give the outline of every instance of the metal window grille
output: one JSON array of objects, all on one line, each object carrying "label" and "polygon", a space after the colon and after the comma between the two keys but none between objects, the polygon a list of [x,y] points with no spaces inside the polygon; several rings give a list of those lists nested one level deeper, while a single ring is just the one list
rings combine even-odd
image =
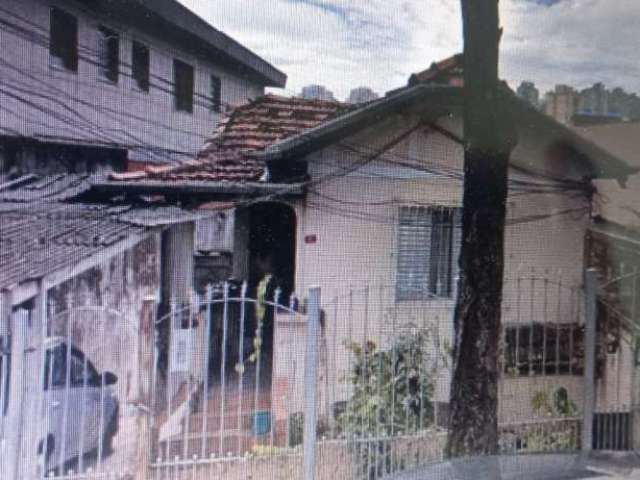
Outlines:
[{"label": "metal window grille", "polygon": [[459,208],[436,208],[408,206],[400,209],[398,228],[396,301],[409,301],[424,300],[430,297],[451,297],[453,292],[453,280],[455,275],[457,252],[459,251],[460,235],[459,225],[460,221]]}]

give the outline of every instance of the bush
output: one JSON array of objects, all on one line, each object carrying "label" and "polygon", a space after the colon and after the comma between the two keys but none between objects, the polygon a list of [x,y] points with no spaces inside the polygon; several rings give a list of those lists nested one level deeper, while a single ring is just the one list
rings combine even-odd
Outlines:
[{"label": "bush", "polygon": [[352,353],[353,363],[349,373],[344,380],[352,386],[352,394],[337,418],[338,431],[343,437],[361,439],[366,441],[356,441],[356,455],[361,461],[362,473],[368,472],[364,477],[370,477],[401,468],[404,461],[393,457],[390,437],[411,434],[432,426],[434,422],[433,395],[433,379],[438,352],[429,329],[414,328],[410,332],[396,336],[388,350],[381,350],[374,342],[368,341],[364,345],[349,341],[345,346]]}]

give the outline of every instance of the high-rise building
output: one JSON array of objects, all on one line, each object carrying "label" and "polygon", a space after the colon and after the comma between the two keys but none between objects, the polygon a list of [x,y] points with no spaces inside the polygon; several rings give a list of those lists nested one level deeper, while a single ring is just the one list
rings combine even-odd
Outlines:
[{"label": "high-rise building", "polygon": [[305,99],[314,99],[321,100],[336,101],[333,93],[324,86],[315,84],[314,84],[303,87],[299,96]]},{"label": "high-rise building", "polygon": [[517,90],[517,95],[529,103],[533,106],[537,108],[539,105],[539,91],[536,87],[534,83],[529,81],[522,81]]},{"label": "high-rise building", "polygon": [[370,88],[365,86],[361,86],[363,87],[358,87],[351,90],[348,100],[349,103],[356,104],[365,103],[379,98],[379,95]]},{"label": "high-rise building", "polygon": [[604,116],[609,114],[609,93],[602,83],[595,83],[592,87],[582,90],[579,95],[578,106],[578,111],[583,114],[588,114]]},{"label": "high-rise building", "polygon": [[567,85],[556,85],[555,89],[549,92],[545,95],[544,110],[546,114],[552,117],[557,121],[564,124],[570,124],[571,120],[577,109],[577,103],[578,97],[576,91],[571,87]]}]

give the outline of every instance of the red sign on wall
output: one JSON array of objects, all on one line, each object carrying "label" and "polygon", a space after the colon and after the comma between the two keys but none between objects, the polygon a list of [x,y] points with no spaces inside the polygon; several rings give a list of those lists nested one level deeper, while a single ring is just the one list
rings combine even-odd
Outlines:
[{"label": "red sign on wall", "polygon": [[309,234],[304,237],[304,240],[306,244],[313,244],[317,243],[317,235],[313,234]]}]

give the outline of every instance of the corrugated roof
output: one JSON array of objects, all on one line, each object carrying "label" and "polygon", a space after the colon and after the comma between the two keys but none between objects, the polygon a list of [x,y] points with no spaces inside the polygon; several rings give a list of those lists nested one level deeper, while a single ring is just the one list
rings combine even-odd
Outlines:
[{"label": "corrugated roof", "polygon": [[116,216],[109,214],[107,208],[81,204],[66,204],[53,202],[32,204],[16,203],[0,204],[0,287],[37,279],[97,254],[106,247],[113,245],[133,235],[143,233],[146,227],[120,222]]},{"label": "corrugated roof", "polygon": [[215,133],[208,141],[196,159],[178,166],[149,168],[145,172],[117,173],[111,174],[110,179],[118,181],[154,180],[167,181],[254,182],[260,180],[264,173],[265,165],[261,160],[257,160],[249,153],[262,150],[278,141],[291,136],[300,134],[326,121],[336,117],[353,107],[341,102],[304,99],[295,97],[284,97],[270,94],[261,97],[248,104],[236,108],[220,123]]},{"label": "corrugated roof", "polygon": [[94,256],[97,264],[104,249],[136,236],[140,236],[158,226],[188,221],[209,216],[210,212],[185,210],[175,206],[152,204],[103,204],[62,201],[75,197],[82,184],[83,192],[87,190],[88,175],[62,175],[39,177],[31,175],[26,179],[0,184],[0,288],[40,278]]},{"label": "corrugated roof", "polygon": [[46,200],[49,201],[61,201],[73,198],[89,190],[91,186],[90,182],[91,174],[72,174],[62,173],[53,175],[41,176],[31,174],[2,183],[0,183],[0,202],[29,202]]}]

